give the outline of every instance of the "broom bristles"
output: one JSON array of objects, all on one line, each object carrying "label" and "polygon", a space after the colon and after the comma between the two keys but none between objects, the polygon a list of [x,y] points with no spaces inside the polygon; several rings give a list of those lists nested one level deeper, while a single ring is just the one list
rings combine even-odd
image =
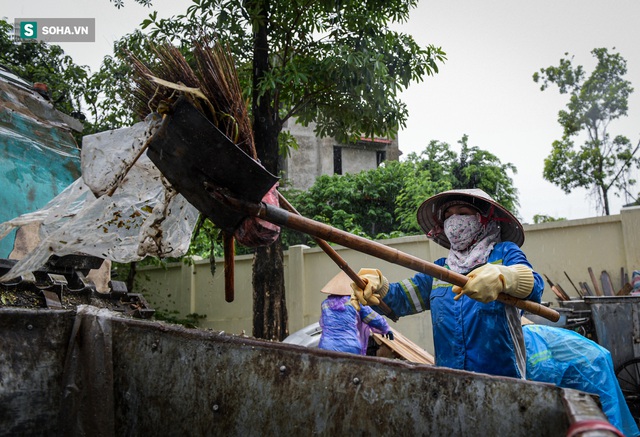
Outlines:
[{"label": "broom bristles", "polygon": [[[254,146],[252,128],[246,104],[243,98],[236,69],[228,48],[222,47],[220,43],[205,37],[198,41],[194,41],[192,55],[194,59],[194,68],[189,64],[178,48],[168,43],[150,45],[157,61],[148,66],[129,52],[128,57],[134,73],[135,88],[133,94],[136,104],[136,113],[142,118],[157,110],[161,102],[170,105],[180,96],[188,98],[199,111],[246,153],[255,159],[257,155]],[[196,92],[190,92],[184,87],[200,89],[202,96]],[[176,85],[162,84],[162,80]]]}]

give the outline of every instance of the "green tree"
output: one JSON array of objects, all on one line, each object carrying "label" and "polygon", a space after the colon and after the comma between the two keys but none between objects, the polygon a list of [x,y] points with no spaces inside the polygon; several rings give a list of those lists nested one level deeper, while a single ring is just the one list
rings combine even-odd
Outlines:
[{"label": "green tree", "polygon": [[450,145],[446,143],[432,140],[420,154],[410,153],[405,160],[405,165],[410,165],[412,169],[405,178],[405,185],[397,199],[397,212],[400,222],[399,230],[408,234],[417,234],[422,233],[417,221],[416,210],[426,198],[439,192],[451,189],[454,185],[454,177],[452,173],[452,165],[457,159],[457,153],[451,149]]},{"label": "green tree", "polygon": [[517,191],[508,172],[517,173],[516,167],[510,163],[502,164],[498,157],[489,152],[476,147],[468,147],[468,136],[464,135],[462,139],[458,142],[462,148],[458,159],[452,166],[452,172],[453,176],[452,189],[464,189],[479,188],[491,195],[495,200],[516,215],[518,206]]},{"label": "green tree", "polygon": [[90,134],[132,125],[138,121],[134,112],[134,102],[131,96],[134,90],[133,73],[128,57],[131,54],[146,62],[152,61],[152,54],[147,36],[138,29],[130,34],[124,36],[115,42],[113,48],[113,54],[104,57],[99,69],[87,78],[84,97],[89,115],[88,125],[85,129],[85,134]]},{"label": "green tree", "polygon": [[399,214],[402,218],[401,229],[407,232],[413,229],[419,230],[416,217],[416,211],[425,198],[440,192],[452,189],[461,189],[480,188],[489,194],[498,202],[511,211],[514,215],[518,215],[518,192],[509,173],[517,173],[516,167],[510,163],[503,164],[496,156],[485,150],[468,146],[468,136],[464,135],[458,143],[461,148],[460,155],[456,153],[449,144],[433,140],[428,145],[420,154],[408,154],[407,161],[412,162],[415,167],[415,172],[410,175],[406,185],[398,200]]},{"label": "green tree", "polygon": [[[409,163],[392,162],[388,161],[376,169],[362,171],[356,174],[334,175],[324,175],[317,178],[313,186],[307,191],[286,192],[286,196],[299,212],[305,216],[357,235],[373,238],[385,238],[391,235],[398,235],[397,230],[402,226],[396,212],[397,198],[405,187],[406,181],[413,171],[413,166]],[[312,244],[312,239],[305,238],[297,243]]]},{"label": "green tree", "polygon": [[551,216],[541,214],[537,214],[533,216],[533,219],[535,224],[551,222],[559,221],[563,221],[567,219],[562,217],[558,218],[555,218]]},{"label": "green tree", "polygon": [[64,53],[60,46],[37,42],[22,43],[14,41],[14,32],[13,25],[4,20],[0,20],[0,63],[10,69],[14,73],[23,79],[32,82],[41,82],[47,84],[51,101],[56,109],[66,114],[76,116],[82,119],[81,110],[86,81],[89,75],[88,67],[75,64],[72,58]]},{"label": "green tree", "polygon": [[[195,0],[184,15],[160,21],[154,12],[142,27],[155,26],[151,33],[154,38],[168,37],[175,43],[187,43],[201,33],[215,35],[233,50],[241,80],[248,84],[256,148],[262,164],[274,174],[279,174],[279,139],[284,123],[292,117],[304,125],[315,122],[317,135],[336,137],[340,142],[366,137],[395,135],[407,118],[407,108],[398,98],[399,92],[410,84],[438,71],[438,63],[444,61],[445,55],[440,49],[432,46],[421,48],[411,36],[389,30],[388,23],[406,20],[418,1],[393,0],[341,1]],[[260,338],[282,339],[287,333],[287,323],[284,287],[282,245],[279,239],[274,245],[256,249],[253,276],[254,325],[253,335]]]},{"label": "green tree", "polygon": [[[619,53],[610,53],[604,48],[596,48],[591,53],[597,60],[597,65],[588,78],[583,66],[574,66],[567,53],[558,66],[551,66],[534,73],[533,79],[536,83],[540,82],[543,91],[553,84],[557,85],[561,94],[570,94],[566,109],[559,111],[558,121],[563,128],[563,138],[553,142],[551,154],[544,161],[543,177],[547,180],[557,185],[567,193],[578,187],[590,189],[596,197],[598,209],[606,215],[610,214],[610,194],[617,196],[628,193],[629,187],[636,183],[631,177],[633,168],[640,168],[640,158],[637,154],[639,144],[635,148],[627,137],[620,135],[612,137],[608,130],[612,121],[627,115],[629,95],[633,92],[632,84],[623,78],[627,71],[627,62]],[[574,140],[582,134],[582,144],[578,146]]]}]

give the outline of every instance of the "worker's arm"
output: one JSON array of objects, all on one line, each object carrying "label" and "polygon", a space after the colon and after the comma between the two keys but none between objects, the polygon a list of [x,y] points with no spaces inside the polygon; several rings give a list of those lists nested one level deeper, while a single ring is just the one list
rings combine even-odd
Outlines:
[{"label": "worker's arm", "polygon": [[[378,275],[379,270],[372,269],[364,269],[360,271],[374,275],[366,281],[372,280],[371,290],[359,290],[355,284],[352,284],[353,293],[352,302],[358,303],[360,298],[364,299],[373,309],[377,311],[376,305],[379,300],[383,300],[399,317],[418,313],[429,309],[431,304],[429,300],[434,278],[423,273],[419,273],[410,278],[394,283],[390,283],[381,273]],[[444,259],[436,261],[436,264],[443,265]],[[370,273],[371,270],[375,270],[375,274]],[[372,300],[370,296],[374,297]]]},{"label": "worker's arm", "polygon": [[370,326],[374,331],[382,334],[386,334],[390,332],[390,328],[388,324],[384,318],[370,307],[365,305],[362,305],[360,313],[362,321]]}]

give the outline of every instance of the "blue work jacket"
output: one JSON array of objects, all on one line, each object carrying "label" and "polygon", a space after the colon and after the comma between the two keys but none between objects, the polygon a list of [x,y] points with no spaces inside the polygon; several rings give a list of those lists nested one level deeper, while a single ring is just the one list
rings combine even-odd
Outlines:
[{"label": "blue work jacket", "polygon": [[[399,317],[418,313],[427,310],[431,310],[435,351],[436,365],[446,367],[503,376],[523,378],[526,373],[526,355],[520,319],[520,313],[517,308],[495,301],[485,304],[464,296],[455,301],[451,284],[425,274],[419,273],[412,277],[403,281],[390,284],[389,291],[383,300]],[[495,245],[488,259],[489,263],[508,265],[522,264],[532,268],[523,251],[513,242],[502,242]],[[534,271],[534,287],[527,299],[540,303],[544,286],[544,282],[539,274]],[[434,263],[448,268],[445,263],[446,258],[441,258]]]}]

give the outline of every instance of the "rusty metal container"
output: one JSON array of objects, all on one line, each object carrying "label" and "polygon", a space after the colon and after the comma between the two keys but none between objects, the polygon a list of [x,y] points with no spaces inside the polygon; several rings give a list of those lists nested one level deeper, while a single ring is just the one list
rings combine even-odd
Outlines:
[{"label": "rusty metal container", "polygon": [[584,301],[590,307],[592,321],[595,327],[598,343],[610,351],[615,369],[635,358],[640,357],[640,296],[601,297],[585,296]]},{"label": "rusty metal container", "polygon": [[153,321],[127,318],[108,310],[80,305],[76,311],[0,309],[0,435],[185,436],[221,435],[226,436],[283,435],[294,436],[385,435],[476,436],[499,435],[520,436],[564,436],[572,423],[587,419],[606,420],[591,395],[546,384],[472,373],[375,357],[364,357],[230,335],[220,332],[197,330]]},{"label": "rusty metal container", "polygon": [[590,308],[588,304],[582,299],[573,298],[569,301],[565,301],[559,300],[558,302],[561,307],[565,308],[569,308],[577,312],[590,312]]}]

